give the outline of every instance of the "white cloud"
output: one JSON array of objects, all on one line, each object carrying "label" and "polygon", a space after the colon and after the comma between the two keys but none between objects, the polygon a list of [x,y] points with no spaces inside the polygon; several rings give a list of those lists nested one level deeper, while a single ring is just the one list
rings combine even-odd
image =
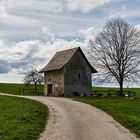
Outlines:
[{"label": "white cloud", "polygon": [[[24,74],[29,68],[34,67],[39,70],[44,67],[56,52],[59,51],[71,48],[81,46],[84,50],[86,47],[86,43],[81,42],[78,40],[66,41],[68,40],[57,38],[51,33],[49,29],[45,29],[44,27],[43,31],[45,32],[46,36],[49,36],[49,40],[47,42],[43,42],[39,40],[31,40],[23,41],[15,43],[9,44],[8,43],[3,41],[4,40],[0,40],[0,64],[0,68],[2,72],[3,73],[7,73],[7,82],[9,81],[8,76],[10,75],[19,75],[19,77],[23,77]],[[20,78],[17,78],[17,82],[20,82],[19,79]],[[1,74],[0,78],[1,80],[1,76],[2,76]],[[14,77],[16,78],[18,76]],[[14,81],[16,80],[14,79],[13,79]]]},{"label": "white cloud", "polygon": [[117,11],[113,9],[110,11],[111,10],[108,11],[109,13],[107,17],[108,18],[121,17],[121,18],[134,17],[132,18],[136,17],[139,17],[140,16],[140,12],[138,8],[138,10],[136,9],[137,10],[133,9],[129,9],[124,6],[122,6],[119,11],[118,9]]},{"label": "white cloud", "polygon": [[137,28],[140,32],[140,24],[138,24],[134,26]]},{"label": "white cloud", "polygon": [[[138,24],[136,27],[140,29],[137,16],[139,18],[139,9],[132,9],[134,8],[126,9],[128,8],[125,4],[117,3],[118,5],[114,5],[113,3],[109,6],[110,2],[117,2],[122,0],[59,0],[0,0],[0,39],[0,72],[7,72],[7,80],[8,82],[9,75],[15,77],[19,81],[16,77],[21,75],[24,71],[32,66],[36,67],[38,70],[45,66],[57,50],[58,51],[74,47],[82,46],[85,53],[87,49],[86,46],[87,40],[94,37],[98,31],[99,32],[101,28],[104,23],[104,17],[108,14],[107,18],[121,15],[125,17],[137,17],[133,21],[134,24]],[[120,4],[120,10],[117,9]],[[105,11],[101,8],[107,8]],[[98,6],[104,6],[102,7]]]},{"label": "white cloud", "polygon": [[[77,4],[75,6],[80,7],[81,3],[77,0],[76,4],[75,1],[63,0],[50,0],[52,1],[46,0],[23,0],[25,1],[19,0],[0,0],[0,17],[2,16],[5,18],[0,18],[0,32],[1,30],[0,38],[2,39],[6,39],[9,41],[22,40],[37,39],[41,40],[41,35],[38,31],[41,29],[41,27],[44,32],[44,35],[47,28],[51,29],[57,36],[66,37],[68,36],[72,38],[76,36],[81,37],[80,35],[82,35],[77,30],[84,29],[91,26],[96,22],[95,26],[99,25],[100,20],[98,18],[90,16],[87,18],[85,13],[82,17],[81,15],[82,13],[78,14],[74,14],[69,6],[72,4],[73,5]],[[89,13],[93,8],[94,10],[94,6],[92,5],[92,1],[86,1],[83,3],[87,3],[87,9],[89,9],[88,5],[91,5],[92,8],[90,8]],[[75,11],[77,11],[84,12],[82,11],[86,8],[86,4],[85,7],[81,7],[83,9],[75,9]],[[113,1],[111,0],[104,0],[107,1]],[[94,5],[99,2],[95,2]]]},{"label": "white cloud", "polygon": [[93,35],[94,31],[95,33],[95,28],[93,27],[89,27],[91,28],[83,29],[79,30],[80,33],[83,33],[87,40],[88,39],[93,39],[94,38]]},{"label": "white cloud", "polygon": [[58,13],[63,11],[65,8],[64,9],[65,5],[65,2],[62,0],[40,0],[42,1],[38,0],[23,0],[25,1],[21,0],[0,0],[0,5],[2,5],[2,8],[8,12],[6,13],[10,13],[13,9],[17,10],[19,9],[23,10],[24,9],[36,10],[45,11],[43,10],[50,12]]},{"label": "white cloud", "polygon": [[37,21],[37,20],[26,17],[14,16],[16,15],[9,14],[7,13],[5,17],[3,18],[5,19],[0,19],[2,23],[7,25],[15,27],[20,29],[25,28],[29,28],[27,29],[31,28],[36,27],[40,25],[40,21]]},{"label": "white cloud", "polygon": [[[10,66],[11,65],[8,72],[3,74],[0,74],[0,82],[8,82],[19,83],[23,82],[24,74],[32,67],[34,67],[39,70],[44,67],[56,52],[74,47],[76,47],[81,46],[84,51],[85,54],[87,50],[87,40],[86,38],[84,42],[81,42],[77,40],[68,41],[64,39],[60,39],[55,37],[54,36],[48,29],[49,34],[51,34],[54,39],[52,43],[52,41],[45,42],[45,43],[39,40],[29,40],[16,43],[12,44],[8,46],[7,45],[4,41],[0,40],[0,52],[2,49],[2,48],[6,47],[6,49],[5,53],[3,52],[1,52],[0,58],[1,56],[0,60],[7,61],[9,61]],[[86,36],[89,36],[94,30],[93,28],[89,28],[81,31],[84,33],[85,33]],[[103,85],[110,86],[112,85],[113,86],[117,84],[115,82],[111,83],[109,82],[107,83],[103,83]],[[99,79],[98,77],[94,77],[94,79],[96,78],[97,81],[93,83],[98,85]],[[15,64],[20,66],[16,67],[15,67],[11,64]],[[138,85],[134,84],[130,86],[136,86]],[[45,32],[47,35],[47,31],[46,29]],[[50,40],[52,40],[51,37]],[[25,62],[25,64],[22,63]]]},{"label": "white cloud", "polygon": [[[68,41],[60,39],[56,39],[53,43],[49,43],[51,42],[44,43],[38,40],[26,41],[17,43],[14,45],[10,46],[6,48],[5,52],[1,53],[0,57],[1,57],[0,59],[4,61],[8,61],[10,64],[14,64],[12,63],[19,65],[18,67],[12,67],[14,66],[9,67],[9,70],[7,74],[3,74],[6,76],[4,77],[1,73],[0,76],[0,80],[6,82],[6,78],[8,83],[9,82],[16,82],[14,81],[21,82],[21,78],[25,77],[24,76],[24,73],[26,73],[29,68],[34,67],[39,70],[45,66],[46,66],[48,62],[57,51],[68,49],[74,47],[83,46],[81,47],[85,48],[84,44],[76,40],[70,41]],[[12,77],[11,79],[9,79],[9,75],[11,77],[15,75],[16,75],[12,81]],[[22,65],[23,61],[25,64]],[[1,48],[0,50],[1,52]],[[23,74],[21,74],[22,72]]]},{"label": "white cloud", "polygon": [[19,43],[19,47],[17,47],[18,43],[16,44],[7,44],[5,41],[4,43],[1,39],[0,43],[1,41],[0,50],[0,55],[1,53],[0,58],[0,60],[6,61],[11,63],[11,62],[15,63],[13,62],[20,62],[20,60],[27,54],[27,50],[30,49],[26,46],[22,47]]},{"label": "white cloud", "polygon": [[[88,13],[89,12],[95,8],[102,5],[109,3],[113,1],[116,1],[114,0],[64,0],[66,1],[62,0],[50,0],[52,1],[48,0],[43,1],[35,0],[17,0],[19,1],[15,0],[1,0],[0,3],[2,6],[3,4],[4,9],[11,10],[9,9],[20,8],[26,8],[30,7],[31,9],[31,7],[36,9],[40,9],[41,6],[42,8],[42,10],[50,11],[56,13],[58,13],[64,11],[68,9],[71,11],[80,11],[84,13]],[[33,6],[35,7],[32,7]]]},{"label": "white cloud", "polygon": [[80,11],[84,13],[88,13],[89,12],[95,8],[97,7],[113,1],[116,1],[114,0],[67,0],[67,6],[69,10],[74,11]]},{"label": "white cloud", "polygon": [[51,42],[55,41],[55,35],[50,31],[51,30],[46,27],[43,27],[42,30],[43,36],[44,34],[44,38],[46,41],[49,40]]},{"label": "white cloud", "polygon": [[0,82],[3,83],[23,83],[24,76],[22,75],[13,74],[9,74],[5,73],[7,74],[0,74]]},{"label": "white cloud", "polygon": [[21,7],[28,6],[32,4],[32,2],[31,4],[32,0],[23,0],[25,1],[21,0],[16,1],[18,0],[1,0],[0,3],[1,5],[2,3],[4,7],[9,9],[12,8],[17,7]]},{"label": "white cloud", "polygon": [[7,16],[7,13],[5,7],[2,5],[0,5],[0,17],[3,18]]}]

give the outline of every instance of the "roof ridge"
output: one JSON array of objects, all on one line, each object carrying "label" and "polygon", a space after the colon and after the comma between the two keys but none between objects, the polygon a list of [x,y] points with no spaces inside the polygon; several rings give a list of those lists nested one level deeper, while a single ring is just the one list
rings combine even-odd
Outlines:
[{"label": "roof ridge", "polygon": [[76,47],[63,50],[55,52],[57,53],[61,52],[68,51],[75,49],[79,49],[80,47],[81,46],[77,47]]},{"label": "roof ridge", "polygon": [[[77,52],[78,49],[80,49],[80,47],[76,47],[74,48],[73,48],[61,51],[56,52],[55,54],[44,68],[40,70],[40,72],[49,71],[53,70],[60,69],[68,63],[76,52]],[[63,60],[63,61],[60,60],[64,59]]]},{"label": "roof ridge", "polygon": [[94,74],[96,71],[91,65],[84,54],[80,47],[76,47],[74,48],[73,48],[61,51],[56,52],[55,54],[46,66],[42,69],[41,70],[40,72],[42,72],[56,70],[61,69],[68,64],[73,57],[76,53],[78,51],[80,51],[84,58],[87,63],[91,69]]}]

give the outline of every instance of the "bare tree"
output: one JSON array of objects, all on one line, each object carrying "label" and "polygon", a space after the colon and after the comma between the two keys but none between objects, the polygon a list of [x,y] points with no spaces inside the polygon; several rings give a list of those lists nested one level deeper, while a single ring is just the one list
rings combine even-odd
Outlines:
[{"label": "bare tree", "polygon": [[35,90],[36,95],[37,93],[37,84],[41,84],[43,80],[43,76],[35,69],[34,69],[30,71],[25,75],[24,81],[26,85],[27,86],[31,84],[34,84]]},{"label": "bare tree", "polygon": [[98,34],[95,38],[95,39],[89,41],[89,52],[92,59],[94,65],[96,62],[97,68],[98,69],[99,67],[99,69],[105,77],[105,79],[110,79],[114,78],[119,83],[120,89],[120,93],[123,93],[123,87],[124,81],[133,81],[137,79],[135,78],[138,78],[140,70],[140,35],[138,30],[133,26],[129,24],[125,21],[122,19],[118,18],[116,19],[112,19],[108,21],[107,22],[103,28],[103,31]]}]

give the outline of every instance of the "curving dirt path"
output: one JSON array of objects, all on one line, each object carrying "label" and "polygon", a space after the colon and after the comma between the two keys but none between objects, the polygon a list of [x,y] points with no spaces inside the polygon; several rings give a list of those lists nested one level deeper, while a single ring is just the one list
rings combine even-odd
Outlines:
[{"label": "curving dirt path", "polygon": [[22,97],[36,100],[48,106],[50,110],[50,114],[48,122],[45,130],[41,135],[40,140],[140,140],[137,138],[132,134],[125,128],[118,123],[110,116],[101,110],[86,104],[69,99],[65,98],[51,97],[23,96],[19,96]]}]

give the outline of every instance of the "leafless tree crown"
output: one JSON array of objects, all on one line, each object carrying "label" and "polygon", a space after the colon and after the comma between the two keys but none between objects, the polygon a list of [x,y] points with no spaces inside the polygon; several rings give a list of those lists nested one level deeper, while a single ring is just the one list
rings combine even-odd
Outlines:
[{"label": "leafless tree crown", "polygon": [[89,52],[92,59],[94,65],[96,62],[96,67],[100,72],[101,70],[106,77],[107,78],[114,78],[116,79],[118,83],[123,85],[124,80],[130,81],[135,80],[138,75],[140,71],[140,34],[138,30],[133,26],[129,24],[125,21],[122,19],[117,18],[119,19],[112,19],[108,21],[104,27],[102,32],[101,32],[96,36],[94,40],[90,40],[89,43]]},{"label": "leafless tree crown", "polygon": [[34,69],[30,71],[25,75],[24,81],[26,85],[27,83],[27,85],[30,84],[41,84],[43,80],[43,76],[39,73],[38,72],[36,69]]}]

